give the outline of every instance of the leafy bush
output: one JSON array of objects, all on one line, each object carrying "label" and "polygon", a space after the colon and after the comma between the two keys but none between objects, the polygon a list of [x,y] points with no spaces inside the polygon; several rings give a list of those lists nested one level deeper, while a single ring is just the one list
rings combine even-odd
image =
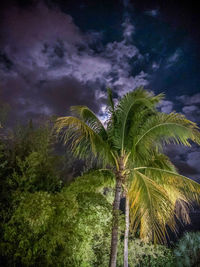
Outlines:
[{"label": "leafy bush", "polygon": [[176,247],[174,250],[174,254],[176,258],[176,266],[184,267],[199,266],[200,266],[200,232],[188,232],[184,234],[184,235],[178,242]]},{"label": "leafy bush", "polygon": [[[165,246],[163,245],[154,245],[150,243],[144,243],[142,240],[138,239],[131,239],[129,242],[129,266],[132,267],[137,267],[141,266],[150,267],[170,267],[174,266],[174,257],[172,251]],[[123,245],[121,242],[119,250],[118,265],[119,267],[123,266]]]},{"label": "leafy bush", "polygon": [[106,195],[103,194],[102,189],[105,184],[112,185],[112,178],[108,175],[97,172],[92,172],[78,178],[68,186],[63,188],[62,192],[52,193],[41,191],[33,193],[27,192],[21,193],[19,204],[8,222],[4,224],[4,242],[1,242],[2,255],[11,260],[7,266],[51,266],[80,267],[107,266],[109,257],[111,222],[111,212],[112,206],[107,199]]}]

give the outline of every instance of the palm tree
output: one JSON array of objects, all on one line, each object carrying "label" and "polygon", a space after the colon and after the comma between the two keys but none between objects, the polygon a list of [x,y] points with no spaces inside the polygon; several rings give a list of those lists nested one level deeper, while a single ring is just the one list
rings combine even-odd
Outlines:
[{"label": "palm tree", "polygon": [[[111,90],[108,90],[108,118],[106,128],[93,112],[87,106],[75,106],[71,108],[74,116],[61,117],[56,120],[55,126],[57,134],[61,134],[64,142],[69,144],[74,155],[82,159],[86,159],[95,160],[105,167],[112,169],[115,175],[116,183],[113,207],[113,218],[111,244],[110,262],[109,267],[115,267],[117,258],[119,204],[121,196],[122,188],[126,188],[127,181],[133,177],[130,173],[134,173],[134,178],[131,182],[132,186],[129,192],[133,192],[132,196],[136,193],[135,198],[137,203],[137,199],[145,196],[145,187],[147,194],[150,187],[154,197],[154,191],[158,192],[160,188],[150,179],[144,179],[146,171],[156,172],[156,168],[152,169],[148,165],[149,159],[162,148],[163,142],[168,143],[178,143],[186,145],[190,145],[188,138],[195,142],[200,143],[200,136],[196,124],[188,120],[182,115],[174,113],[167,115],[168,114],[159,113],[156,109],[157,104],[163,99],[163,93],[156,96],[142,88],[138,88],[132,92],[128,93],[121,99],[117,105],[114,105]],[[138,192],[144,192],[139,194],[132,189],[135,182],[138,187]],[[138,209],[136,216],[140,215],[140,219],[144,218],[140,214],[142,209]],[[155,203],[150,201],[148,207],[150,207]],[[143,213],[147,210],[144,206]],[[134,201],[131,200],[133,206]]]}]

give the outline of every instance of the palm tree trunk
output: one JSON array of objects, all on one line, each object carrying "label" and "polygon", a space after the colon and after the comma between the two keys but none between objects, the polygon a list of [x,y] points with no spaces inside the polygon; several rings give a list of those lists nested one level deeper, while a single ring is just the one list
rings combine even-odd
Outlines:
[{"label": "palm tree trunk", "polygon": [[122,181],[120,176],[118,176],[116,182],[115,196],[113,206],[113,216],[112,229],[111,246],[111,250],[109,267],[116,267],[117,257],[117,252],[118,238],[118,234],[119,216],[119,209],[121,196],[122,186]]},{"label": "palm tree trunk", "polygon": [[129,199],[128,194],[126,194],[126,198],[125,211],[125,228],[124,243],[124,267],[128,267],[128,245],[129,229]]}]

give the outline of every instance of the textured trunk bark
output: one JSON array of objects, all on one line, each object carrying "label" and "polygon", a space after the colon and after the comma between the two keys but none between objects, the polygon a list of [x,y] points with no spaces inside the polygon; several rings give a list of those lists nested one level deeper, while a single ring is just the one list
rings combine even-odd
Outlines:
[{"label": "textured trunk bark", "polygon": [[124,267],[128,267],[128,245],[129,229],[129,198],[127,194],[126,195],[125,213],[125,229],[124,244]]},{"label": "textured trunk bark", "polygon": [[116,267],[117,257],[117,253],[118,237],[118,233],[119,215],[119,209],[121,196],[122,182],[121,177],[117,177],[115,193],[115,196],[113,206],[113,216],[112,229],[111,246],[111,250],[109,267]]}]

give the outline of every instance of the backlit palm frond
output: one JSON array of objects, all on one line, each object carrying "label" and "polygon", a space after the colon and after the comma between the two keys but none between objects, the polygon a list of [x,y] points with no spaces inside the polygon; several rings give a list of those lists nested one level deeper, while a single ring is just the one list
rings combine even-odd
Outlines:
[{"label": "backlit palm frond", "polygon": [[171,186],[178,190],[179,190],[180,193],[184,195],[185,200],[190,203],[194,201],[200,204],[200,184],[191,179],[187,177],[177,173],[169,170],[156,168],[152,167],[140,167],[135,169],[140,171],[145,170],[145,173],[149,173],[147,174],[152,177],[150,178],[158,182],[158,177],[162,176],[162,180],[159,182],[162,183],[164,187],[165,186]]},{"label": "backlit palm frond", "polygon": [[187,146],[191,146],[189,140],[200,144],[200,133],[196,124],[186,119],[183,115],[175,113],[168,114],[162,113],[156,113],[158,114],[147,117],[146,122],[138,129],[140,129],[134,139],[132,151],[133,155],[135,155],[141,158],[144,158],[151,155],[152,150],[161,149],[164,144],[171,144],[169,143],[177,144],[181,144]]},{"label": "backlit palm frond", "polygon": [[138,226],[140,229],[140,234],[141,238],[146,238],[150,234],[149,238],[153,238],[154,242],[163,242],[166,237],[164,233],[166,233],[166,223],[173,230],[175,230],[174,211],[174,204],[171,200],[165,189],[160,185],[159,185],[144,174],[138,171],[134,171],[134,177],[130,189],[128,193],[130,201],[130,214],[131,222],[134,231],[138,230]]},{"label": "backlit palm frond", "polygon": [[174,216],[182,223],[183,221],[186,225],[187,224],[191,222],[189,214],[192,204],[191,199],[188,199],[183,188],[173,187],[175,186],[170,183],[168,184],[166,184],[163,186],[167,192],[168,195],[171,200],[174,204],[174,210],[175,208]]},{"label": "backlit palm frond", "polygon": [[125,141],[126,145],[127,148],[131,149],[133,146],[136,139],[137,135],[139,135],[141,126],[145,123],[148,117],[156,113],[156,111],[151,110],[153,109],[145,108],[143,105],[139,106],[139,105],[135,108],[134,109],[134,113],[132,113],[132,115],[129,132],[128,131],[129,139],[128,137]]},{"label": "backlit palm frond", "polygon": [[122,151],[124,151],[125,147],[125,140],[129,134],[129,132],[133,119],[134,113],[138,112],[138,110],[137,112],[138,106],[140,110],[145,108],[146,107],[150,109],[150,110],[155,109],[156,104],[161,100],[163,96],[162,94],[155,96],[142,88],[138,88],[138,89],[126,94],[120,101],[117,106],[116,105],[115,112],[116,122],[114,126],[115,127],[114,131],[113,140],[114,146],[118,149]]},{"label": "backlit palm frond", "polygon": [[149,159],[148,160],[148,165],[149,167],[153,167],[167,170],[175,172],[177,172],[176,168],[167,155],[161,153],[155,152],[151,155],[154,155]]},{"label": "backlit palm frond", "polygon": [[112,156],[110,152],[109,145],[91,128],[87,124],[81,120],[75,117],[67,116],[69,117],[61,117],[57,119],[55,124],[55,128],[57,135],[62,137],[64,143],[69,144],[74,155],[82,159],[89,158],[93,155],[93,157],[102,162],[107,163],[112,162]]},{"label": "backlit palm frond", "polygon": [[103,125],[96,115],[94,114],[92,110],[91,110],[86,106],[72,106],[70,109],[71,111],[74,115],[82,120],[91,128],[105,140],[106,138],[107,140],[107,133]]},{"label": "backlit palm frond", "polygon": [[[174,207],[178,207],[176,210],[175,216],[179,219],[186,223],[190,223],[189,211],[188,207],[191,207],[192,202],[196,199],[197,195],[196,194],[192,196],[191,190],[195,191],[194,188],[191,188],[191,184],[192,180],[187,180],[187,182],[180,177],[175,176],[178,174],[175,167],[167,156],[163,154],[159,153],[154,153],[154,156],[148,161],[148,165],[150,168],[143,170],[144,174],[147,176],[159,185],[161,185],[166,191],[174,206]],[[185,184],[189,184],[187,190],[184,188]],[[162,170],[170,171],[168,172],[163,172]],[[162,171],[158,171],[159,168]],[[188,191],[190,195],[187,194]],[[197,187],[199,186],[195,184]],[[142,171],[142,169],[139,170]],[[181,178],[181,183],[180,181]]]},{"label": "backlit palm frond", "polygon": [[150,177],[152,177],[153,180],[159,184],[162,185],[166,182],[169,177],[166,178],[165,175],[164,176],[162,172],[155,171],[157,170],[152,169],[153,168],[164,170],[172,171],[173,173],[177,173],[177,169],[176,168],[169,158],[165,155],[161,153],[154,151],[152,151],[152,153],[151,157],[148,157],[144,159],[146,160],[141,160],[137,162],[135,162],[135,169],[137,165],[138,166],[140,167],[142,166],[151,167],[151,169],[146,169],[142,170],[141,168],[140,172],[141,171],[145,174]]}]

